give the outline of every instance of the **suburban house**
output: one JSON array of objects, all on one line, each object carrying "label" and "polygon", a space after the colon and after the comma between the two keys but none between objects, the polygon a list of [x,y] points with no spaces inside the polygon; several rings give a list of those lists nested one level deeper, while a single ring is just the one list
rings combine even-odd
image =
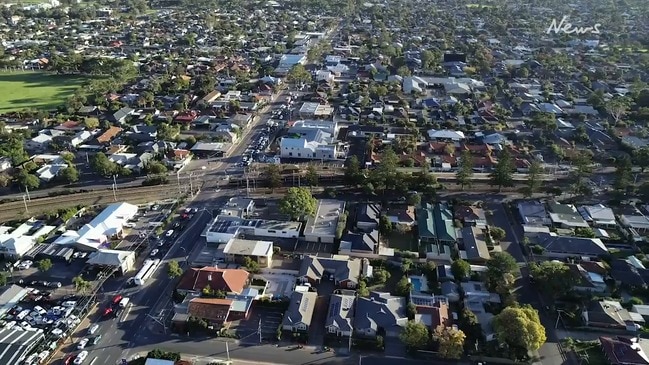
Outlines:
[{"label": "suburban house", "polygon": [[342,254],[353,256],[358,253],[360,256],[378,254],[379,252],[379,231],[375,229],[369,233],[363,232],[347,232],[341,237],[339,251]]},{"label": "suburban house", "polygon": [[188,313],[190,316],[202,319],[208,322],[208,324],[219,328],[227,321],[231,306],[233,301],[231,299],[211,298],[205,298],[197,297],[189,300],[188,307]]},{"label": "suburban house", "polygon": [[649,218],[639,212],[635,214],[624,214],[620,215],[620,221],[621,225],[625,227],[630,229],[636,233],[645,233],[649,232]]},{"label": "suburban house", "polygon": [[273,251],[273,242],[269,241],[261,241],[233,238],[226,243],[223,252],[227,260],[231,262],[244,263],[245,258],[249,258],[253,261],[258,263],[261,268],[271,268]]},{"label": "suburban house", "polygon": [[425,244],[427,256],[430,259],[451,260],[451,252],[455,247],[457,235],[454,225],[453,215],[446,203],[438,203],[434,205],[426,203],[416,211],[417,224],[420,244]]},{"label": "suburban house", "polygon": [[596,258],[609,253],[608,249],[599,238],[588,238],[568,236],[560,236],[555,233],[547,233],[543,232],[538,234],[531,244],[540,246],[543,250],[543,256],[554,258],[577,257],[584,257],[584,256]]},{"label": "suburban house", "polygon": [[436,130],[432,129],[427,131],[428,135],[430,141],[445,141],[458,142],[462,141],[466,139],[466,137],[463,132],[459,131],[449,130]]},{"label": "suburban house", "polygon": [[323,279],[332,281],[341,288],[356,288],[363,264],[361,259],[357,259],[342,255],[335,255],[329,258],[322,257],[308,256],[303,259],[301,267],[299,271],[298,278],[304,282],[308,282],[312,284],[320,283]]},{"label": "suburban house", "polygon": [[588,223],[585,221],[574,206],[569,204],[562,204],[554,202],[550,202],[548,205],[550,212],[550,219],[554,227],[571,229],[578,228],[585,228],[589,227]]},{"label": "suburban house", "polygon": [[308,332],[310,327],[317,298],[317,293],[308,291],[295,291],[291,296],[290,303],[282,321],[282,328],[284,331],[297,332]]},{"label": "suburban house", "polygon": [[611,365],[649,365],[649,340],[637,337],[628,337],[620,336],[610,337],[600,336],[599,340],[603,354]]},{"label": "suburban house", "polygon": [[109,119],[113,122],[119,124],[124,124],[129,116],[133,115],[135,112],[135,110],[129,107],[123,107],[113,114],[111,115]]},{"label": "suburban house", "polygon": [[396,296],[383,292],[371,292],[368,298],[361,297],[357,299],[354,320],[354,333],[360,336],[374,338],[379,335],[386,337],[396,337],[400,334],[401,330],[406,324],[408,320],[406,312],[406,298]]},{"label": "suburban house", "polygon": [[352,335],[353,327],[352,328],[356,295],[354,291],[344,290],[340,290],[330,296],[329,305],[325,325],[326,333],[333,335],[347,337]]},{"label": "suburban house", "polygon": [[629,332],[636,332],[645,321],[640,314],[629,311],[622,307],[621,303],[617,301],[607,300],[593,301],[582,313],[582,317],[586,326],[590,327],[612,329],[625,330]]},{"label": "suburban house", "polygon": [[486,235],[483,229],[473,226],[462,228],[461,232],[462,240],[461,238],[462,246],[460,252],[460,257],[465,260],[471,263],[484,263],[491,258],[489,250],[486,241]]},{"label": "suburban house", "polygon": [[179,293],[183,294],[192,293],[200,295],[206,287],[214,291],[221,291],[225,293],[241,294],[248,285],[250,275],[247,271],[240,269],[221,269],[213,267],[204,267],[202,268],[191,268],[182,275],[176,288]]},{"label": "suburban house", "polygon": [[410,205],[403,205],[401,206],[392,206],[385,212],[385,216],[389,219],[393,226],[401,225],[407,227],[412,227],[417,223],[415,213],[415,207]]},{"label": "suburban house", "polygon": [[377,204],[368,203],[366,204],[360,204],[357,209],[356,220],[356,227],[360,230],[364,232],[370,232],[377,228],[378,228],[380,214],[381,212],[381,206]]},{"label": "suburban house", "polygon": [[542,202],[536,201],[522,201],[517,204],[517,209],[520,217],[522,221],[523,225],[528,225],[537,226],[550,225],[551,221],[548,213],[545,206]]},{"label": "suburban house", "polygon": [[603,228],[613,228],[617,226],[616,218],[614,213],[612,209],[601,204],[590,206],[582,206],[578,208],[578,211],[581,215],[584,220],[594,227]]},{"label": "suburban house", "polygon": [[597,266],[598,262],[584,262],[580,264],[566,264],[571,271],[574,282],[572,288],[575,291],[586,293],[588,292],[599,293],[605,293],[608,289],[605,280],[606,271],[605,267]]},{"label": "suburban house", "polygon": [[454,206],[454,217],[461,222],[466,226],[475,226],[483,228],[487,227],[487,223],[485,211],[481,208],[474,205],[458,205],[460,204]]},{"label": "suburban house", "polygon": [[98,144],[102,144],[104,145],[108,144],[116,137],[122,132],[122,128],[115,126],[111,126],[105,131],[100,135],[96,139]]}]

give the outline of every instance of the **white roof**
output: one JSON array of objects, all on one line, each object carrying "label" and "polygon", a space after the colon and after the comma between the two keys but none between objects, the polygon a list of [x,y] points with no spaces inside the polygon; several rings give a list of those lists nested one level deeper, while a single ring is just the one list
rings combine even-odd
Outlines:
[{"label": "white roof", "polygon": [[464,139],[466,138],[463,132],[462,131],[446,130],[436,130],[432,129],[428,131],[428,134],[431,139],[450,139],[457,140]]},{"label": "white roof", "polygon": [[224,249],[224,253],[230,255],[253,256],[257,257],[268,256],[272,255],[273,249],[273,243],[269,241],[260,241],[240,239],[231,239],[226,245]]},{"label": "white roof", "polygon": [[88,261],[89,264],[108,266],[120,266],[126,259],[128,257],[132,255],[136,255],[134,251],[126,251],[105,249],[101,249],[91,255]]}]

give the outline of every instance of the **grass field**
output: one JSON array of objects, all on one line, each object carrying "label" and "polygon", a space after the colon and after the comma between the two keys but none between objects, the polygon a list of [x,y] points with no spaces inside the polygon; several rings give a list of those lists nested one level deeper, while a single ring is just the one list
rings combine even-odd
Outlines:
[{"label": "grass field", "polygon": [[0,113],[5,112],[27,109],[46,109],[55,108],[65,103],[65,100],[86,80],[82,77],[53,75],[45,73],[28,71],[18,71],[16,72],[0,72]]}]

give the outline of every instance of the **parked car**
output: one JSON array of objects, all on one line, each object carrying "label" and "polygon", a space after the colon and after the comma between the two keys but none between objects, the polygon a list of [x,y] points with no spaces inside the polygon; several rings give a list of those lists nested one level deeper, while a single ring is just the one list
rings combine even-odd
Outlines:
[{"label": "parked car", "polygon": [[98,324],[94,324],[89,328],[88,332],[91,336],[92,335],[99,329],[99,325]]},{"label": "parked car", "polygon": [[80,350],[84,349],[87,345],[89,343],[89,339],[87,338],[82,338],[77,345],[77,348]]},{"label": "parked car", "polygon": [[88,351],[81,351],[76,357],[73,362],[75,365],[79,365],[83,363],[88,356]]},{"label": "parked car", "polygon": [[131,228],[135,228],[136,226],[136,224],[132,222],[128,222],[124,224],[124,227]]},{"label": "parked car", "polygon": [[21,264],[18,265],[18,269],[23,270],[29,269],[33,264],[33,262],[29,260],[25,260],[19,263]]},{"label": "parked car", "polygon": [[92,340],[92,345],[96,345],[101,341],[102,337],[103,336],[99,335],[95,337]]},{"label": "parked car", "polygon": [[151,257],[155,257],[158,254],[159,250],[157,249],[153,249],[155,250],[152,250],[150,255]]}]

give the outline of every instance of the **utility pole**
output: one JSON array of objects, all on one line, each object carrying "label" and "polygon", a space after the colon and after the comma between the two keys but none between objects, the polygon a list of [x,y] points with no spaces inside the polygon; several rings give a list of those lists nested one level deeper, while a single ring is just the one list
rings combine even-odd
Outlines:
[{"label": "utility pole", "polygon": [[180,171],[179,169],[176,173],[177,179],[177,183],[179,191],[179,194],[182,194],[181,184],[180,183],[180,179],[179,174],[180,176]]},{"label": "utility pole", "polygon": [[225,342],[226,348],[226,352],[228,364],[231,360],[229,350],[229,342]]},{"label": "utility pole", "polygon": [[194,193],[193,188],[193,183],[192,179],[193,173],[194,172],[190,173],[189,177],[190,187],[190,196],[192,196],[192,198]]},{"label": "utility pole", "polygon": [[113,175],[113,182],[114,180],[113,187],[113,191],[114,201],[117,201],[116,192],[117,187],[116,180],[117,175]]},{"label": "utility pole", "polygon": [[258,329],[259,341],[260,345],[262,342],[262,338],[261,323],[262,319],[261,321],[261,315],[259,318]]},{"label": "utility pole", "polygon": [[31,199],[28,187],[26,186],[28,185],[25,185],[25,189],[28,202],[29,201],[31,201]]},{"label": "utility pole", "polygon": [[27,203],[26,195],[21,196],[23,197],[24,206],[25,206],[26,213],[29,213]]}]

